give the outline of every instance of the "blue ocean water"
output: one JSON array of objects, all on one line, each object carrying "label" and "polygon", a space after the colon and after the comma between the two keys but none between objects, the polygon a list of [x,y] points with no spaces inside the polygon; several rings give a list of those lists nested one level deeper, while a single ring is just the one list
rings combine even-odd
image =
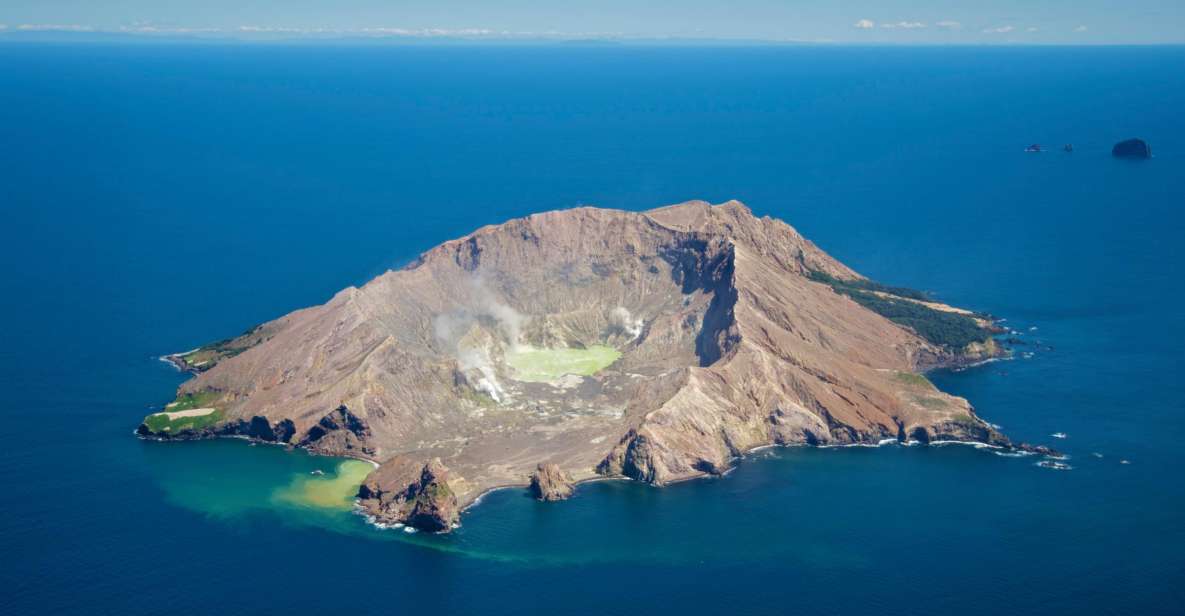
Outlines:
[{"label": "blue ocean water", "polygon": [[[1185,228],[1185,48],[872,48],[412,47],[237,45],[13,45],[0,46],[0,324],[0,415],[7,435],[0,450],[0,579],[5,613],[247,613],[309,611],[486,613],[977,614],[1179,614],[1185,611],[1185,460],[1183,232]],[[239,476],[288,477],[322,463],[302,454],[230,441],[163,445],[133,439],[131,429],[184,379],[154,358],[236,333],[402,264],[436,243],[515,216],[584,203],[639,210],[693,198],[743,200],[758,213],[783,218],[848,265],[878,280],[931,290],[944,300],[997,314],[1042,346],[1025,358],[932,377],[1018,440],[1053,443],[1071,455],[1072,471],[1055,471],[965,447],[764,450],[726,477],[656,489],[628,482],[587,483],[569,503],[540,505],[514,489],[489,494],[451,537],[375,531],[355,516],[269,508]],[[1111,159],[1110,144],[1132,135],[1150,140],[1156,158],[1136,163]],[[1021,152],[1032,141],[1055,147],[1042,155]]]}]

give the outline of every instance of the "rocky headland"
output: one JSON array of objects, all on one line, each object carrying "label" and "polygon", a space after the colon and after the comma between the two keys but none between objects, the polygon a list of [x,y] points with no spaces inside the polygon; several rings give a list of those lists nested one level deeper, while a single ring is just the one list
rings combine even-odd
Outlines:
[{"label": "rocky headland", "polygon": [[760,218],[736,200],[715,206],[696,201],[639,213],[586,207],[538,214],[482,229],[434,248],[401,270],[386,272],[360,288],[348,287],[323,305],[299,310],[232,338],[167,358],[193,375],[164,413],[150,415],[137,431],[146,438],[183,439],[235,435],[378,462],[357,494],[363,511],[381,522],[443,532],[457,524],[462,510],[489,489],[523,485],[542,501],[568,498],[577,482],[602,477],[630,478],[656,485],[726,472],[744,452],[763,446],[960,441],[1024,450],[977,416],[967,400],[938,391],[921,373],[928,369],[969,364],[1004,354],[992,317],[935,302],[923,293],[872,282],[832,258],[780,220]]}]

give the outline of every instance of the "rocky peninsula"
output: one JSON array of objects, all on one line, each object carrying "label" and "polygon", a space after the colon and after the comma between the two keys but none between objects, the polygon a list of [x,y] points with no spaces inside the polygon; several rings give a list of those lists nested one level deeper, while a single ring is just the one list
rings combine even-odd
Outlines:
[{"label": "rocky peninsula", "polygon": [[457,524],[462,510],[489,489],[522,485],[543,501],[567,498],[578,481],[619,476],[658,485],[727,471],[741,454],[761,446],[877,443],[884,441],[964,441],[1022,449],[976,415],[968,401],[939,391],[921,373],[932,368],[968,364],[1003,354],[991,317],[941,304],[919,292],[872,282],[829,256],[781,220],[757,217],[739,201],[712,205],[696,201],[639,213],[587,207],[539,214],[483,228],[430,250],[401,270],[386,272],[360,288],[347,288],[322,305],[296,311],[231,338],[168,359],[194,374],[165,412],[149,416],[137,431],[144,437],[183,439],[233,435],[303,447],[318,453],[364,458],[379,463],[358,491],[360,507],[378,521],[443,532]]}]

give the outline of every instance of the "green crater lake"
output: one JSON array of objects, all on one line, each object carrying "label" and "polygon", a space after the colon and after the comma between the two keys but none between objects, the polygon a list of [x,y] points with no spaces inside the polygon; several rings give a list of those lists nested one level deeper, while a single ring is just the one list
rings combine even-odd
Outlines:
[{"label": "green crater lake", "polygon": [[570,348],[540,348],[529,346],[521,346],[506,353],[507,364],[514,370],[516,378],[521,381],[536,382],[552,381],[567,375],[591,376],[611,365],[621,357],[621,352],[614,348],[603,345],[594,345],[584,349]]}]

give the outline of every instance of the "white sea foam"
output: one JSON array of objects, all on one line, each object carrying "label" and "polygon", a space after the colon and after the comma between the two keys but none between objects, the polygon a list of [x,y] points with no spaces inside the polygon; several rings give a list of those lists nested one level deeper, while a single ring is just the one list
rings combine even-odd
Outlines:
[{"label": "white sea foam", "polygon": [[1014,359],[1014,357],[1009,356],[1007,357],[993,357],[969,364],[955,369],[954,371],[959,372],[972,368],[978,367],[992,363],[1002,361],[1010,361]]},{"label": "white sea foam", "polygon": [[886,438],[880,440],[875,443],[858,443],[836,444],[830,444],[816,445],[815,448],[822,449],[855,448],[876,448],[885,446],[901,444],[896,438]]},{"label": "white sea foam", "polygon": [[932,441],[931,440],[930,445],[935,446],[958,445],[969,446],[979,449],[1001,449],[1000,446],[980,442],[968,441],[942,440]]}]

